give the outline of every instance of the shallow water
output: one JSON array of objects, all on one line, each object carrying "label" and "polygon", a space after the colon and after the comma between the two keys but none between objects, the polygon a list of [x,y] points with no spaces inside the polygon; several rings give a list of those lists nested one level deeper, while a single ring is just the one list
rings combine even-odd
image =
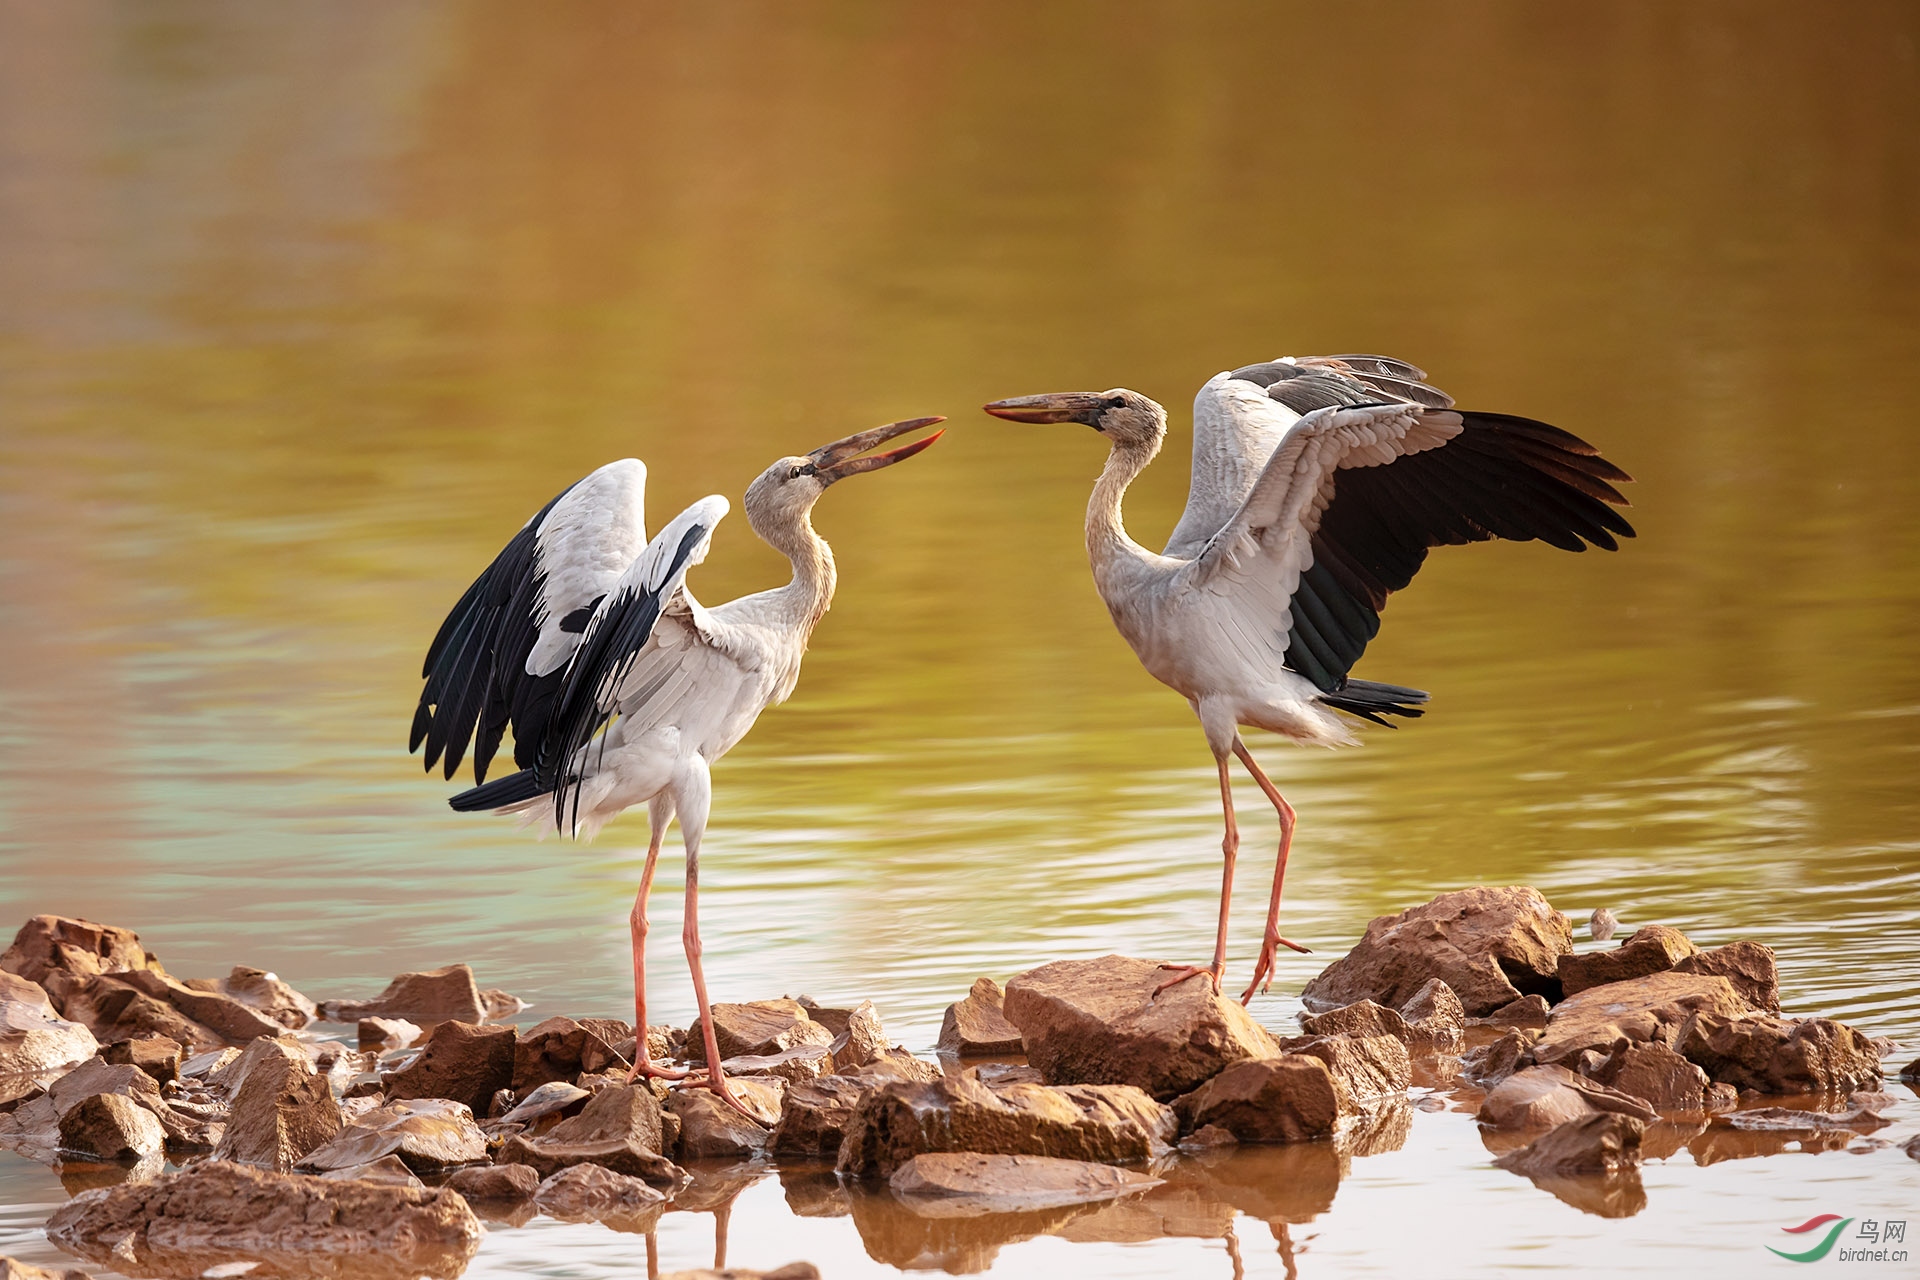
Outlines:
[{"label": "shallow water", "polygon": [[[1393,606],[1359,673],[1435,691],[1430,717],[1335,755],[1255,744],[1301,815],[1286,929],[1320,954],[1286,957],[1258,1015],[1282,1026],[1301,985],[1376,915],[1473,882],[1538,884],[1560,908],[1774,945],[1790,1011],[1836,1015],[1920,1053],[1920,678],[1912,660],[1920,598],[1920,22],[1909,7],[1860,3],[1818,30],[1787,5],[1676,12],[1666,6],[1383,5],[1342,15],[1244,5],[574,7],[565,21],[510,5],[0,4],[0,921],[52,910],[130,924],[180,974],[262,964],[319,997],[375,991],[391,973],[460,960],[548,1012],[620,1014],[627,1006],[624,928],[645,820],[575,849],[451,813],[402,748],[424,642],[466,582],[551,493],[613,456],[648,461],[654,524],[704,492],[738,493],[770,459],[894,417],[945,412],[955,421],[936,451],[822,502],[843,579],[798,691],[717,768],[701,916],[716,995],[876,999],[894,1037],[923,1050],[972,978],[1105,951],[1197,959],[1210,940],[1219,822],[1209,759],[1185,706],[1139,671],[1090,590],[1078,522],[1101,443],[1084,432],[993,422],[973,407],[999,395],[1127,383],[1173,408],[1174,437],[1127,507],[1141,541],[1158,541],[1184,501],[1185,402],[1211,372],[1287,351],[1380,350],[1418,360],[1462,402],[1565,424],[1632,471],[1638,539],[1616,556],[1503,545],[1441,551]],[[1603,1220],[1490,1167],[1467,1116],[1419,1112],[1403,1149],[1353,1160],[1332,1201],[1289,1225],[1289,1263],[1252,1209],[1234,1227],[1248,1274],[1585,1272],[1750,1271],[1768,1234],[1821,1210],[1891,1219],[1920,1206],[1920,1168],[1896,1150],[1648,1166],[1644,1212]],[[998,1247],[993,1275],[1231,1273],[1224,1236],[1109,1241],[1071,1227]],[[832,1275],[884,1274],[850,1218],[793,1218],[774,1177],[744,1190],[729,1219],[733,1262],[811,1258]],[[547,1222],[494,1234],[468,1274],[624,1275],[639,1240]],[[774,584],[783,566],[734,516],[693,582],[708,601]],[[1229,980],[1244,979],[1257,943],[1271,825],[1251,787]],[[62,1194],[52,1175],[1,1157],[1,1249]],[[693,1003],[674,946],[655,950],[655,1014],[683,1024]],[[713,1243],[704,1214],[667,1216],[662,1260],[692,1266]],[[665,864],[653,913],[658,937],[676,934],[678,869]],[[1906,1093],[1889,1137],[1920,1124]]]}]

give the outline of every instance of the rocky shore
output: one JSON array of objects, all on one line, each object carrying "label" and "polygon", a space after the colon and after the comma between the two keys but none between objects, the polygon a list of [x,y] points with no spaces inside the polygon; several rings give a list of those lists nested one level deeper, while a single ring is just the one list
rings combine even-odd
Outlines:
[{"label": "rocky shore", "polygon": [[[852,1216],[873,1255],[903,1265],[981,1266],[1000,1243],[1043,1232],[1140,1231],[1232,1207],[1284,1228],[1329,1205],[1346,1161],[1402,1145],[1416,1109],[1473,1110],[1491,1161],[1587,1212],[1624,1217],[1646,1205],[1638,1164],[1687,1149],[1698,1164],[1745,1154],[1881,1146],[1883,1061],[1895,1047],[1830,1019],[1782,1017],[1772,951],[1751,941],[1702,950],[1675,929],[1649,924],[1610,948],[1575,955],[1571,922],[1534,889],[1476,887],[1373,921],[1355,947],[1306,985],[1299,1028],[1268,1028],[1197,980],[1154,994],[1165,973],[1151,961],[1118,956],[1044,964],[999,985],[984,976],[948,1009],[932,1059],[890,1044],[873,1003],[831,1008],[801,996],[714,1006],[719,1051],[757,1123],[698,1090],[625,1080],[637,1030],[617,1019],[556,1017],[517,1027],[520,1000],[479,986],[464,964],[398,977],[372,1000],[311,1000],[263,969],[236,968],[224,979],[176,979],[127,929],[49,915],[28,920],[0,960],[0,1146],[58,1168],[73,1197],[47,1221],[47,1237],[74,1257],[133,1275],[188,1276],[248,1262],[273,1275],[458,1276],[490,1224],[512,1227],[538,1214],[649,1234],[665,1212],[726,1203],[745,1183],[776,1169],[795,1213]],[[653,1059],[699,1069],[700,1035],[657,1026],[643,1030]],[[0,1259],[0,1276],[56,1275]],[[771,1274],[795,1280],[817,1273],[798,1262]]]}]

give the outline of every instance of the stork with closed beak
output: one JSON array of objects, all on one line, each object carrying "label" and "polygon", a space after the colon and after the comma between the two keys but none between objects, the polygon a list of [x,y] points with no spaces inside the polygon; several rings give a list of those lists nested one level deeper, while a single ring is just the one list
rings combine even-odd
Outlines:
[{"label": "stork with closed beak", "polygon": [[1228,913],[1239,845],[1227,759],[1237,757],[1279,815],[1280,839],[1263,941],[1243,1003],[1270,984],[1278,946],[1308,951],[1279,934],[1277,917],[1296,816],[1239,735],[1243,725],[1266,729],[1302,744],[1336,746],[1356,741],[1338,710],[1376,723],[1423,714],[1424,691],[1350,678],[1391,592],[1406,587],[1432,547],[1496,539],[1539,540],[1570,551],[1616,546],[1634,530],[1612,507],[1627,504],[1612,483],[1631,479],[1583,440],[1544,423],[1507,415],[1460,411],[1411,364],[1377,355],[1285,358],[1217,374],[1195,398],[1192,472],[1188,504],[1163,553],[1155,554],[1132,540],[1121,521],[1122,495],[1160,449],[1167,425],[1163,406],[1132,390],[1036,395],[991,402],[985,412],[1020,423],[1082,423],[1107,436],[1112,450],[1087,507],[1086,538],[1096,586],[1119,630],[1150,674],[1188,698],[1215,756],[1225,823],[1224,870],[1212,964],[1179,967],[1161,988],[1206,973],[1217,993],[1225,968]]},{"label": "stork with closed beak", "polygon": [[[706,608],[683,585],[689,568],[703,560],[729,503],[719,494],[703,498],[676,517],[649,542],[644,527],[645,464],[631,458],[605,465],[561,493],[525,525],[450,612],[429,649],[409,746],[452,779],[471,740],[476,786],[451,798],[456,811],[493,810],[588,840],[626,808],[647,804],[652,834],[630,921],[636,1025],[635,1057],[628,1076],[686,1077],[649,1061],[644,963],[648,897],[666,828],[678,816],[686,855],[683,941],[702,1022],[707,1074],[700,1084],[752,1117],[725,1083],[702,966],[697,910],[699,852],[710,804],[709,767],[742,738],[763,710],[785,700],[794,689],[811,633],[830,605],[837,581],[832,549],[810,524],[810,510],[828,487],[843,478],[892,466],[930,446],[940,432],[884,453],[868,453],[893,438],[943,420],[929,417],[896,422],[772,464],[747,489],[744,509],[753,532],[788,557],[794,573],[786,585]],[[488,784],[485,773],[509,726],[519,771]]]}]

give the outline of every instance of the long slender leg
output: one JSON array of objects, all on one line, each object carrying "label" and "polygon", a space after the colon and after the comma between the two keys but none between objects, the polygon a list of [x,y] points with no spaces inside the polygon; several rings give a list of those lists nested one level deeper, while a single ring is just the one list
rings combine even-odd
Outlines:
[{"label": "long slender leg", "polygon": [[686,857],[683,940],[702,1025],[707,1071],[705,1079],[689,1078],[682,1087],[707,1087],[738,1112],[761,1124],[767,1123],[729,1089],[723,1071],[701,959],[703,950],[698,929],[698,877],[699,849],[708,813],[710,798],[710,785],[706,763],[698,755],[692,756],[675,788]]},{"label": "long slender leg", "polygon": [[1286,868],[1295,824],[1295,812],[1266,775],[1243,742],[1236,737],[1232,749],[1278,812],[1281,831],[1275,874],[1262,944],[1252,980],[1242,997],[1243,1004],[1248,1003],[1254,994],[1265,991],[1270,984],[1277,955],[1277,946],[1283,945],[1299,953],[1311,954],[1310,949],[1282,937],[1278,931],[1278,917]]},{"label": "long slender leg", "polygon": [[627,1075],[628,1083],[641,1076],[674,1080],[686,1078],[687,1072],[658,1067],[651,1063],[648,1051],[644,953],[649,926],[646,910],[658,859],[667,828],[673,817],[673,802],[662,794],[649,803],[651,828],[650,843],[630,922],[634,983],[636,1044],[634,1061]]},{"label": "long slender leg", "polygon": [[1224,816],[1225,832],[1222,843],[1224,866],[1214,956],[1210,967],[1182,966],[1165,966],[1178,969],[1174,976],[1161,983],[1155,990],[1156,995],[1170,987],[1202,974],[1208,974],[1215,994],[1219,993],[1225,966],[1226,941],[1239,838],[1233,803],[1227,759],[1222,755],[1217,761]]}]

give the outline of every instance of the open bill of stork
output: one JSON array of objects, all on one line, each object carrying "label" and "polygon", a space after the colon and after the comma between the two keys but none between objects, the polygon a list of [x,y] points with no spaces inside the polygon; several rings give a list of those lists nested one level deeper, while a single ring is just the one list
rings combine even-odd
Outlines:
[{"label": "open bill of stork", "polygon": [[1424,714],[1425,691],[1352,677],[1391,593],[1407,586],[1432,547],[1490,540],[1539,540],[1568,551],[1613,550],[1634,530],[1615,508],[1628,504],[1614,484],[1631,479],[1584,440],[1554,426],[1511,415],[1461,410],[1415,366],[1388,356],[1347,355],[1278,359],[1219,373],[1195,397],[1190,491],[1186,509],[1161,553],[1131,539],[1120,516],[1123,494],[1165,441],[1167,418],[1161,405],[1130,389],[1027,395],[988,403],[986,413],[1022,424],[1084,424],[1108,439],[1111,453],[1089,501],[1085,533],[1095,584],[1116,625],[1149,673],[1189,700],[1215,757],[1224,819],[1224,866],[1214,953],[1208,966],[1178,966],[1166,986],[1205,974],[1217,990],[1224,974],[1229,907],[1239,842],[1228,760],[1238,758],[1278,814],[1280,833],[1265,931],[1244,1002],[1270,983],[1278,946],[1308,950],[1279,934],[1278,917],[1296,814],[1244,743],[1241,726],[1266,729],[1301,744],[1335,746],[1356,741],[1347,715],[1383,725]]},{"label": "open bill of stork", "polygon": [[[451,798],[453,809],[514,815],[534,827],[590,840],[610,819],[638,804],[649,808],[650,843],[630,922],[638,1041],[632,1076],[684,1077],[647,1060],[645,979],[646,905],[665,832],[678,819],[686,854],[683,942],[704,1028],[708,1073],[693,1081],[750,1115],[724,1081],[702,966],[697,911],[698,859],[711,801],[710,766],[743,737],[762,711],[792,694],[812,631],[830,605],[838,580],[831,549],[810,524],[810,511],[826,489],[840,480],[888,468],[927,449],[940,432],[876,453],[888,442],[943,420],[921,416],[863,431],[770,464],[747,488],[743,504],[750,528],[789,560],[793,574],[786,584],[709,607],[696,601],[685,579],[705,557],[730,504],[721,494],[701,498],[648,539],[644,520],[645,465],[635,458],[609,462],[563,491],[531,517],[454,606],[428,649],[409,745],[451,780],[471,743],[475,786]],[[488,782],[488,767],[510,729],[517,771]]]}]

